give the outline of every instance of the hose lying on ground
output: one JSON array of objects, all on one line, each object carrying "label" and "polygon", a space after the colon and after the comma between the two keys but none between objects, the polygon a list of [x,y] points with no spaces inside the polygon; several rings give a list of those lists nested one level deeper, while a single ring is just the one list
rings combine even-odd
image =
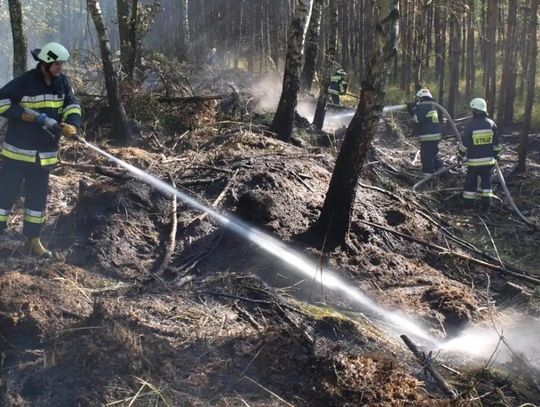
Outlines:
[{"label": "hose lying on ground", "polygon": [[513,199],[509,191],[505,181],[504,177],[500,168],[496,161],[495,166],[496,172],[504,192],[510,205],[516,214],[527,224],[531,226],[536,230],[537,229],[537,225],[528,220],[521,212],[518,208]]}]

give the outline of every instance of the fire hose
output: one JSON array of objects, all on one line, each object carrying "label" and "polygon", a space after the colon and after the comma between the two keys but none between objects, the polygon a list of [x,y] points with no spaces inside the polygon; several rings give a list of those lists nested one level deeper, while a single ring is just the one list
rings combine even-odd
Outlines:
[{"label": "fire hose", "polygon": [[[514,201],[508,189],[503,174],[496,162],[495,166],[497,174],[504,192],[511,207],[524,222],[536,229],[536,225],[528,220],[520,211]],[[415,193],[418,187],[429,180],[451,169],[456,167],[461,164],[457,163],[448,167],[444,167],[424,178],[414,185],[412,189]],[[77,134],[74,138],[81,143],[109,159],[113,157],[97,148]],[[457,129],[451,117],[446,110],[446,109],[437,103],[432,102],[441,109],[451,123],[457,140],[461,143],[461,138]],[[382,109],[384,113],[397,112],[405,110],[408,105],[393,105],[391,106],[386,106]],[[51,130],[60,125],[53,119],[49,119],[49,123],[42,128],[49,133],[52,137],[56,137]],[[25,112],[35,117],[39,116],[39,113],[30,109],[25,108]],[[423,103],[433,103],[431,102],[420,102]]]},{"label": "fire hose", "polygon": [[[506,181],[498,164],[496,161],[495,166],[496,173],[508,202],[515,213],[528,225],[536,229],[537,225],[528,220],[521,212],[515,203],[506,184]],[[454,134],[458,143],[463,142],[453,119],[446,109],[441,105],[435,102],[431,101],[429,102],[420,102],[417,104],[432,104],[439,108],[450,123]],[[417,188],[433,178],[461,165],[460,162],[446,167],[444,167],[425,177],[413,186],[412,191],[416,192]],[[383,109],[383,113],[401,112],[406,110],[407,106],[405,103],[401,105],[395,105],[385,106]]]}]

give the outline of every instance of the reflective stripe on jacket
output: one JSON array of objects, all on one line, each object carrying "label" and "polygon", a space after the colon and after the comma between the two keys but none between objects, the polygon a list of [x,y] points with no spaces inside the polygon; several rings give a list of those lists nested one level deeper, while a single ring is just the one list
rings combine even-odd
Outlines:
[{"label": "reflective stripe on jacket", "polygon": [[332,75],[329,87],[329,91],[327,91],[331,94],[342,95],[346,94],[348,86],[348,84],[346,80],[340,75]]},{"label": "reflective stripe on jacket", "polygon": [[458,154],[463,157],[467,157],[468,166],[486,166],[495,164],[495,159],[500,153],[502,147],[499,142],[499,136],[497,127],[493,120],[489,119],[487,116],[475,115],[466,126],[464,135],[458,149]]},{"label": "reflective stripe on jacket", "polygon": [[434,104],[428,103],[414,105],[411,111],[411,116],[413,123],[413,130],[414,136],[422,142],[425,141],[437,141],[442,139],[442,135],[440,125],[440,119],[439,114]]},{"label": "reflective stripe on jacket", "polygon": [[81,123],[81,111],[79,103],[75,97],[70,83],[67,77],[62,74],[56,78],[48,86],[39,66],[14,79],[0,89],[0,114],[10,119],[3,149],[2,155],[11,159],[32,163],[38,161],[42,166],[55,165],[58,161],[59,134],[52,135],[36,123],[31,123],[21,120],[25,108],[31,109],[39,113],[43,113],[60,123],[66,123],[79,127]]}]

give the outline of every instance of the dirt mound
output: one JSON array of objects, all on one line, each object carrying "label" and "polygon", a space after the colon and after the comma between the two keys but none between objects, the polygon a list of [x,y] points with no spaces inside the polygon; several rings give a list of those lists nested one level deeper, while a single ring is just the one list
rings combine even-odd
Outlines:
[{"label": "dirt mound", "polygon": [[[181,202],[174,217],[171,200],[96,157],[71,147],[63,156],[75,161],[53,174],[50,219],[43,236],[57,255],[51,262],[36,261],[14,251],[1,251],[0,276],[0,344],[3,357],[0,373],[0,403],[7,406],[48,405],[230,405],[266,406],[287,403],[299,406],[471,405],[471,399],[488,392],[515,404],[533,400],[534,387],[521,371],[522,387],[510,387],[508,383],[469,369],[451,376],[452,384],[462,391],[460,400],[451,402],[427,379],[388,323],[379,328],[380,316],[365,311],[356,302],[318,286],[313,280],[290,272],[294,268],[270,255],[262,248],[224,229],[218,222]],[[473,216],[467,217],[440,202],[444,189],[437,179],[417,197],[408,191],[417,176],[410,162],[415,154],[396,132],[391,148],[403,148],[398,155],[385,143],[376,144],[360,184],[347,247],[321,252],[322,241],[306,233],[319,214],[334,163],[332,151],[318,147],[295,147],[266,136],[263,130],[231,122],[218,128],[191,131],[178,140],[157,140],[171,147],[155,154],[138,148],[104,148],[170,183],[169,175],[178,188],[219,211],[224,210],[278,238],[315,263],[338,271],[341,277],[382,305],[419,318],[437,338],[454,332],[461,325],[490,317],[482,308],[486,301],[486,267],[452,254],[465,252],[442,228],[465,237],[471,228],[477,235],[484,226]],[[176,223],[175,249],[163,275],[156,273],[169,244],[173,219]],[[507,280],[492,273],[490,297],[495,300],[509,298],[501,289]],[[459,370],[467,365],[449,360],[450,369]],[[439,245],[446,251],[437,251],[422,242]],[[525,282],[522,295],[533,296]],[[458,174],[447,182],[458,184]],[[493,221],[504,222],[503,213]],[[495,225],[485,218],[486,228]],[[524,232],[512,223],[515,233]]]}]

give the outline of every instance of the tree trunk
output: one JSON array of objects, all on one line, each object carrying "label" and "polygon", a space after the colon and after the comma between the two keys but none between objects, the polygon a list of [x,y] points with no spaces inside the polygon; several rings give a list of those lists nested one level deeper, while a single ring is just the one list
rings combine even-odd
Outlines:
[{"label": "tree trunk", "polygon": [[496,88],[496,50],[497,28],[497,0],[488,0],[486,22],[486,39],[485,62],[485,97],[488,108],[488,112],[492,117],[495,110]]},{"label": "tree trunk", "polygon": [[474,5],[476,0],[469,0],[469,8],[467,16],[467,40],[466,63],[466,88],[465,93],[467,101],[471,100],[475,84],[475,77],[476,73],[475,66],[474,54],[475,48],[475,9]]},{"label": "tree trunk", "polygon": [[119,36],[120,54],[120,61],[123,73],[127,76],[128,74],[129,68],[132,51],[130,44],[130,33],[129,20],[130,10],[128,2],[130,0],[116,0],[117,10],[117,20]]},{"label": "tree trunk", "polygon": [[124,107],[121,100],[120,95],[117,74],[113,66],[112,58],[107,30],[105,26],[103,17],[98,0],[87,0],[87,5],[95,25],[98,36],[106,86],[112,125],[112,131],[113,137],[119,141],[124,142],[130,137],[130,132]]},{"label": "tree trunk", "polygon": [[290,24],[288,40],[288,47],[285,65],[282,93],[278,107],[272,123],[272,130],[278,134],[281,140],[285,141],[289,141],[292,136],[294,121],[294,115],[297,103],[297,95],[300,85],[299,75],[302,62],[303,47],[308,20],[312,9],[312,0],[296,0],[296,4],[295,15]]},{"label": "tree trunk", "polygon": [[320,31],[321,19],[324,0],[313,0],[313,6],[310,21],[306,35],[305,56],[305,60],[303,70],[301,76],[301,89],[305,92],[310,92],[316,68],[316,64]]},{"label": "tree trunk", "polygon": [[538,39],[537,37],[538,11],[540,0],[532,0],[530,8],[528,29],[529,35],[528,34],[529,49],[531,61],[527,73],[527,82],[531,85],[528,87],[526,100],[524,118],[520,138],[518,154],[518,165],[516,169],[517,172],[524,172],[526,169],[526,162],[528,138],[531,125],[532,112],[535,95],[535,86],[532,85],[536,83],[537,60],[538,52]]},{"label": "tree trunk", "polygon": [[460,51],[461,43],[461,29],[460,25],[461,17],[459,10],[453,2],[449,18],[450,20],[450,55],[452,63],[450,64],[449,69],[448,99],[447,108],[450,116],[454,117],[455,111],[455,107],[459,90],[459,71],[460,65],[459,65],[461,50]]},{"label": "tree trunk", "polygon": [[25,72],[27,68],[27,40],[24,31],[24,27],[21,4],[20,0],[8,0],[13,43],[13,76],[16,77]]},{"label": "tree trunk", "polygon": [[336,4],[336,0],[329,0],[328,11],[328,43],[326,51],[326,56],[322,72],[318,99],[313,122],[314,126],[321,131],[325,118],[326,108],[328,97],[328,89],[330,84],[331,76],[334,68],[337,40],[337,22],[338,16]]},{"label": "tree trunk", "polygon": [[377,26],[371,62],[362,85],[362,89],[358,108],[349,126],[333,172],[331,181],[319,219],[313,227],[313,231],[320,236],[327,236],[328,247],[333,248],[345,244],[349,228],[356,192],[359,177],[370,146],[380,119],[385,97],[387,83],[390,76],[396,54],[399,14],[399,0],[377,0],[376,4],[379,11],[378,15],[384,16],[388,10],[388,15]]},{"label": "tree trunk", "polygon": [[182,22],[182,28],[183,48],[183,52],[187,55],[190,43],[190,35],[189,12],[189,0],[181,0]]},{"label": "tree trunk", "polygon": [[[438,99],[439,103],[443,104],[444,96],[445,75],[446,57],[446,42],[447,20],[447,13],[440,5],[436,10],[436,19],[438,16],[438,21],[435,22],[435,26],[440,29],[436,36],[436,52],[437,56],[436,71],[436,75],[439,79],[439,90]],[[445,6],[446,2],[444,2]]]},{"label": "tree trunk", "polygon": [[514,94],[516,70],[516,55],[515,50],[516,46],[515,42],[517,19],[517,0],[509,0],[508,5],[508,14],[506,28],[506,35],[504,51],[504,60],[502,68],[502,76],[500,86],[499,97],[497,109],[497,120],[500,125],[509,124],[513,119],[513,112]]}]

